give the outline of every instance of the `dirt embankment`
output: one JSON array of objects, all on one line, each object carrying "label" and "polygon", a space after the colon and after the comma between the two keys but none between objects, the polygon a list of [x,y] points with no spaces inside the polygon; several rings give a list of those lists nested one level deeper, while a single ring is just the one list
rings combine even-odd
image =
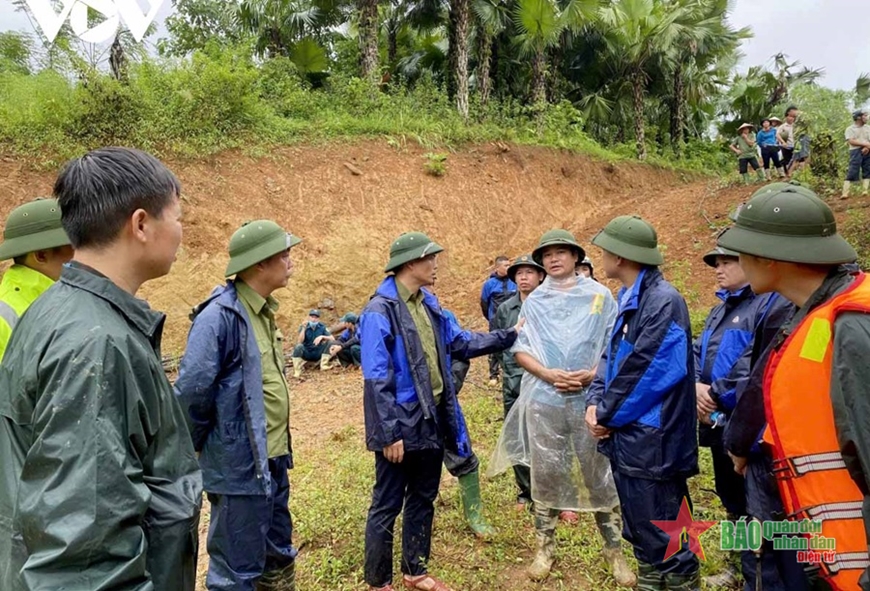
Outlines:
[{"label": "dirt embankment", "polygon": [[[472,327],[483,327],[477,304],[480,287],[496,254],[519,255],[532,249],[543,231],[556,226],[571,229],[584,246],[612,216],[637,212],[658,227],[661,242],[666,246],[666,273],[701,304],[712,303],[712,280],[699,258],[713,243],[715,226],[724,224],[728,210],[749,195],[746,189],[715,190],[713,181],[685,181],[672,172],[632,163],[610,164],[558,150],[490,144],[469,147],[448,156],[445,176],[435,177],[424,173],[425,149],[409,146],[396,148],[381,140],[349,144],[284,148],[259,159],[233,152],[204,160],[167,162],[183,183],[185,227],[182,248],[170,276],[147,284],[141,292],[154,307],[169,314],[164,344],[167,353],[182,351],[189,323],[186,314],[221,281],[227,260],[226,246],[230,235],[246,220],[271,217],[305,240],[293,253],[296,269],[289,288],[277,295],[282,305],[280,318],[286,330],[294,330],[309,308],[332,302],[336,309],[324,313],[327,321],[363,306],[379,282],[391,240],[403,231],[424,230],[447,249],[440,260],[438,292],[443,302]],[[25,160],[0,158],[0,215],[4,218],[11,208],[36,196],[49,194],[56,172],[35,172]],[[600,254],[594,246],[589,253],[595,261]]]}]

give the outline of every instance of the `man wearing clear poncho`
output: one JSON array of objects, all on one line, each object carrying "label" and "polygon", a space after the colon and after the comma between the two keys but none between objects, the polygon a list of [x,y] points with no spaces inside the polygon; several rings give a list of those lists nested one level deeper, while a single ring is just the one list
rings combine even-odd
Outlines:
[{"label": "man wearing clear poncho", "polygon": [[537,553],[527,575],[535,581],[548,577],[552,565],[555,546],[554,534],[560,511],[594,512],[596,523],[604,541],[604,555],[619,585],[633,585],[635,578],[625,561],[620,548],[621,520],[617,511],[619,503],[608,458],[597,452],[597,442],[585,427],[586,389],[591,382],[617,315],[617,306],[609,290],[595,281],[574,274],[575,265],[585,254],[569,231],[552,229],[543,236],[532,257],[547,270],[547,278],[524,302],[521,314],[526,320],[525,327],[512,350],[518,363],[526,370],[521,383],[519,398],[507,416],[491,465],[490,474],[498,473],[515,464],[530,467],[537,543]]}]

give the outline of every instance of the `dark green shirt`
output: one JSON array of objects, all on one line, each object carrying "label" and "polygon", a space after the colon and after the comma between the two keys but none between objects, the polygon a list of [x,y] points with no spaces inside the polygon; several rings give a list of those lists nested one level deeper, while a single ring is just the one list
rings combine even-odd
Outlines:
[{"label": "dark green shirt", "polygon": [[284,360],[283,353],[283,339],[277,327],[274,315],[278,308],[278,302],[271,296],[264,298],[244,282],[237,279],[235,285],[239,298],[250,318],[260,353],[263,381],[264,403],[267,427],[267,453],[270,458],[278,457],[289,454],[289,390],[283,371]]},{"label": "dark green shirt", "polygon": [[424,295],[421,289],[414,295],[397,279],[396,284],[399,296],[406,305],[413,320],[419,336],[426,360],[429,372],[432,391],[436,404],[440,404],[440,398],[443,391],[443,380],[440,369],[438,354],[434,331],[430,318],[423,302]]},{"label": "dark green shirt", "polygon": [[736,147],[740,150],[739,159],[745,159],[756,158],[757,156],[756,143],[746,139],[741,135],[734,139],[732,145]]},{"label": "dark green shirt", "polygon": [[[503,372],[503,395],[512,401],[518,399],[521,379],[524,369],[516,362],[513,352],[508,348],[502,352],[501,357]],[[495,329],[508,329],[514,327],[519,320],[522,304],[519,292],[501,304],[497,308],[494,325]]]}]

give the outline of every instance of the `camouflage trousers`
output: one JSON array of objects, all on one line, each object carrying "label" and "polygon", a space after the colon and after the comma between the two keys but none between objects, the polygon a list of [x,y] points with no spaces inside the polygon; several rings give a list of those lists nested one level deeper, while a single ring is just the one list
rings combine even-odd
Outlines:
[{"label": "camouflage trousers", "polygon": [[[620,547],[621,541],[622,520],[617,507],[612,510],[604,512],[593,512],[596,524],[604,542],[605,548],[613,548]],[[559,515],[559,510],[542,507],[538,503],[534,503],[534,522],[537,533],[551,539],[555,537],[555,529]]]}]

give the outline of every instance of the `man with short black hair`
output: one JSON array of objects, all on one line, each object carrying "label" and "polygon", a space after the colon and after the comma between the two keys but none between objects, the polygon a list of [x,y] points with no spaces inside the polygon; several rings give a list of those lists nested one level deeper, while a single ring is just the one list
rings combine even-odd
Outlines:
[{"label": "man with short black hair", "polygon": [[862,181],[863,188],[862,193],[866,196],[870,187],[870,128],[867,124],[868,114],[862,110],[858,110],[853,113],[853,125],[848,128],[845,133],[846,140],[849,147],[849,161],[847,174],[844,183],[841,198],[845,199],[849,197],[852,182]]},{"label": "man with short black hair", "polygon": [[8,217],[4,231],[4,241],[0,248],[0,260],[13,259],[13,265],[5,271],[0,287],[0,359],[2,359],[11,334],[20,317],[31,304],[60,277],[62,266],[72,258],[73,252],[62,226],[60,208],[55,199],[37,199],[13,210]]},{"label": "man with short black hair", "polygon": [[205,585],[211,591],[293,591],[295,587],[295,559],[297,551],[292,544],[292,521],[288,506],[290,490],[288,471],[293,465],[289,418],[289,390],[284,374],[283,338],[274,318],[279,305],[272,293],[286,287],[293,268],[289,250],[301,241],[270,220],[258,220],[246,223],[232,235],[229,246],[230,258],[225,275],[228,283],[215,289],[207,300],[194,309],[192,325],[175,390],[187,412],[193,443],[198,454],[211,507],[208,539],[209,567]]},{"label": "man with short black hair", "polygon": [[338,333],[338,337],[330,343],[328,351],[330,358],[337,358],[342,367],[353,366],[351,367],[359,368],[361,364],[361,349],[359,340],[358,327],[359,320],[357,314],[350,312],[340,318],[338,325],[329,330],[333,335]]},{"label": "man with short black hair", "polygon": [[781,124],[776,128],[777,132],[777,142],[779,143],[782,156],[782,164],[787,177],[790,175],[790,170],[796,142],[795,124],[799,110],[793,105],[787,108],[785,112],[785,122]]},{"label": "man with short black hair", "polygon": [[297,335],[297,343],[293,349],[292,358],[294,369],[294,378],[300,379],[306,361],[315,362],[319,361],[321,370],[331,370],[329,349],[334,340],[327,326],[320,320],[321,314],[319,310],[313,309],[309,311],[307,321],[300,326]]},{"label": "man with short black hair", "polygon": [[202,487],[201,476],[184,417],[161,365],[160,345],[165,316],[134,295],[145,282],[168,274],[182,237],[179,181],[159,160],[138,150],[105,147],[68,162],[53,187],[62,212],[62,222],[76,255],[63,269],[59,281],[38,299],[17,324],[0,369],[0,449],[5,477],[0,480],[0,587],[4,589],[143,589],[193,591]]},{"label": "man with short black hair", "polygon": [[[507,256],[500,255],[495,258],[495,269],[483,286],[480,303],[482,312],[489,324],[489,329],[493,331],[497,307],[516,293],[516,286],[509,277],[507,272],[510,262]],[[490,377],[489,386],[497,385],[499,374],[499,355],[495,354],[489,356],[489,371]]]}]

